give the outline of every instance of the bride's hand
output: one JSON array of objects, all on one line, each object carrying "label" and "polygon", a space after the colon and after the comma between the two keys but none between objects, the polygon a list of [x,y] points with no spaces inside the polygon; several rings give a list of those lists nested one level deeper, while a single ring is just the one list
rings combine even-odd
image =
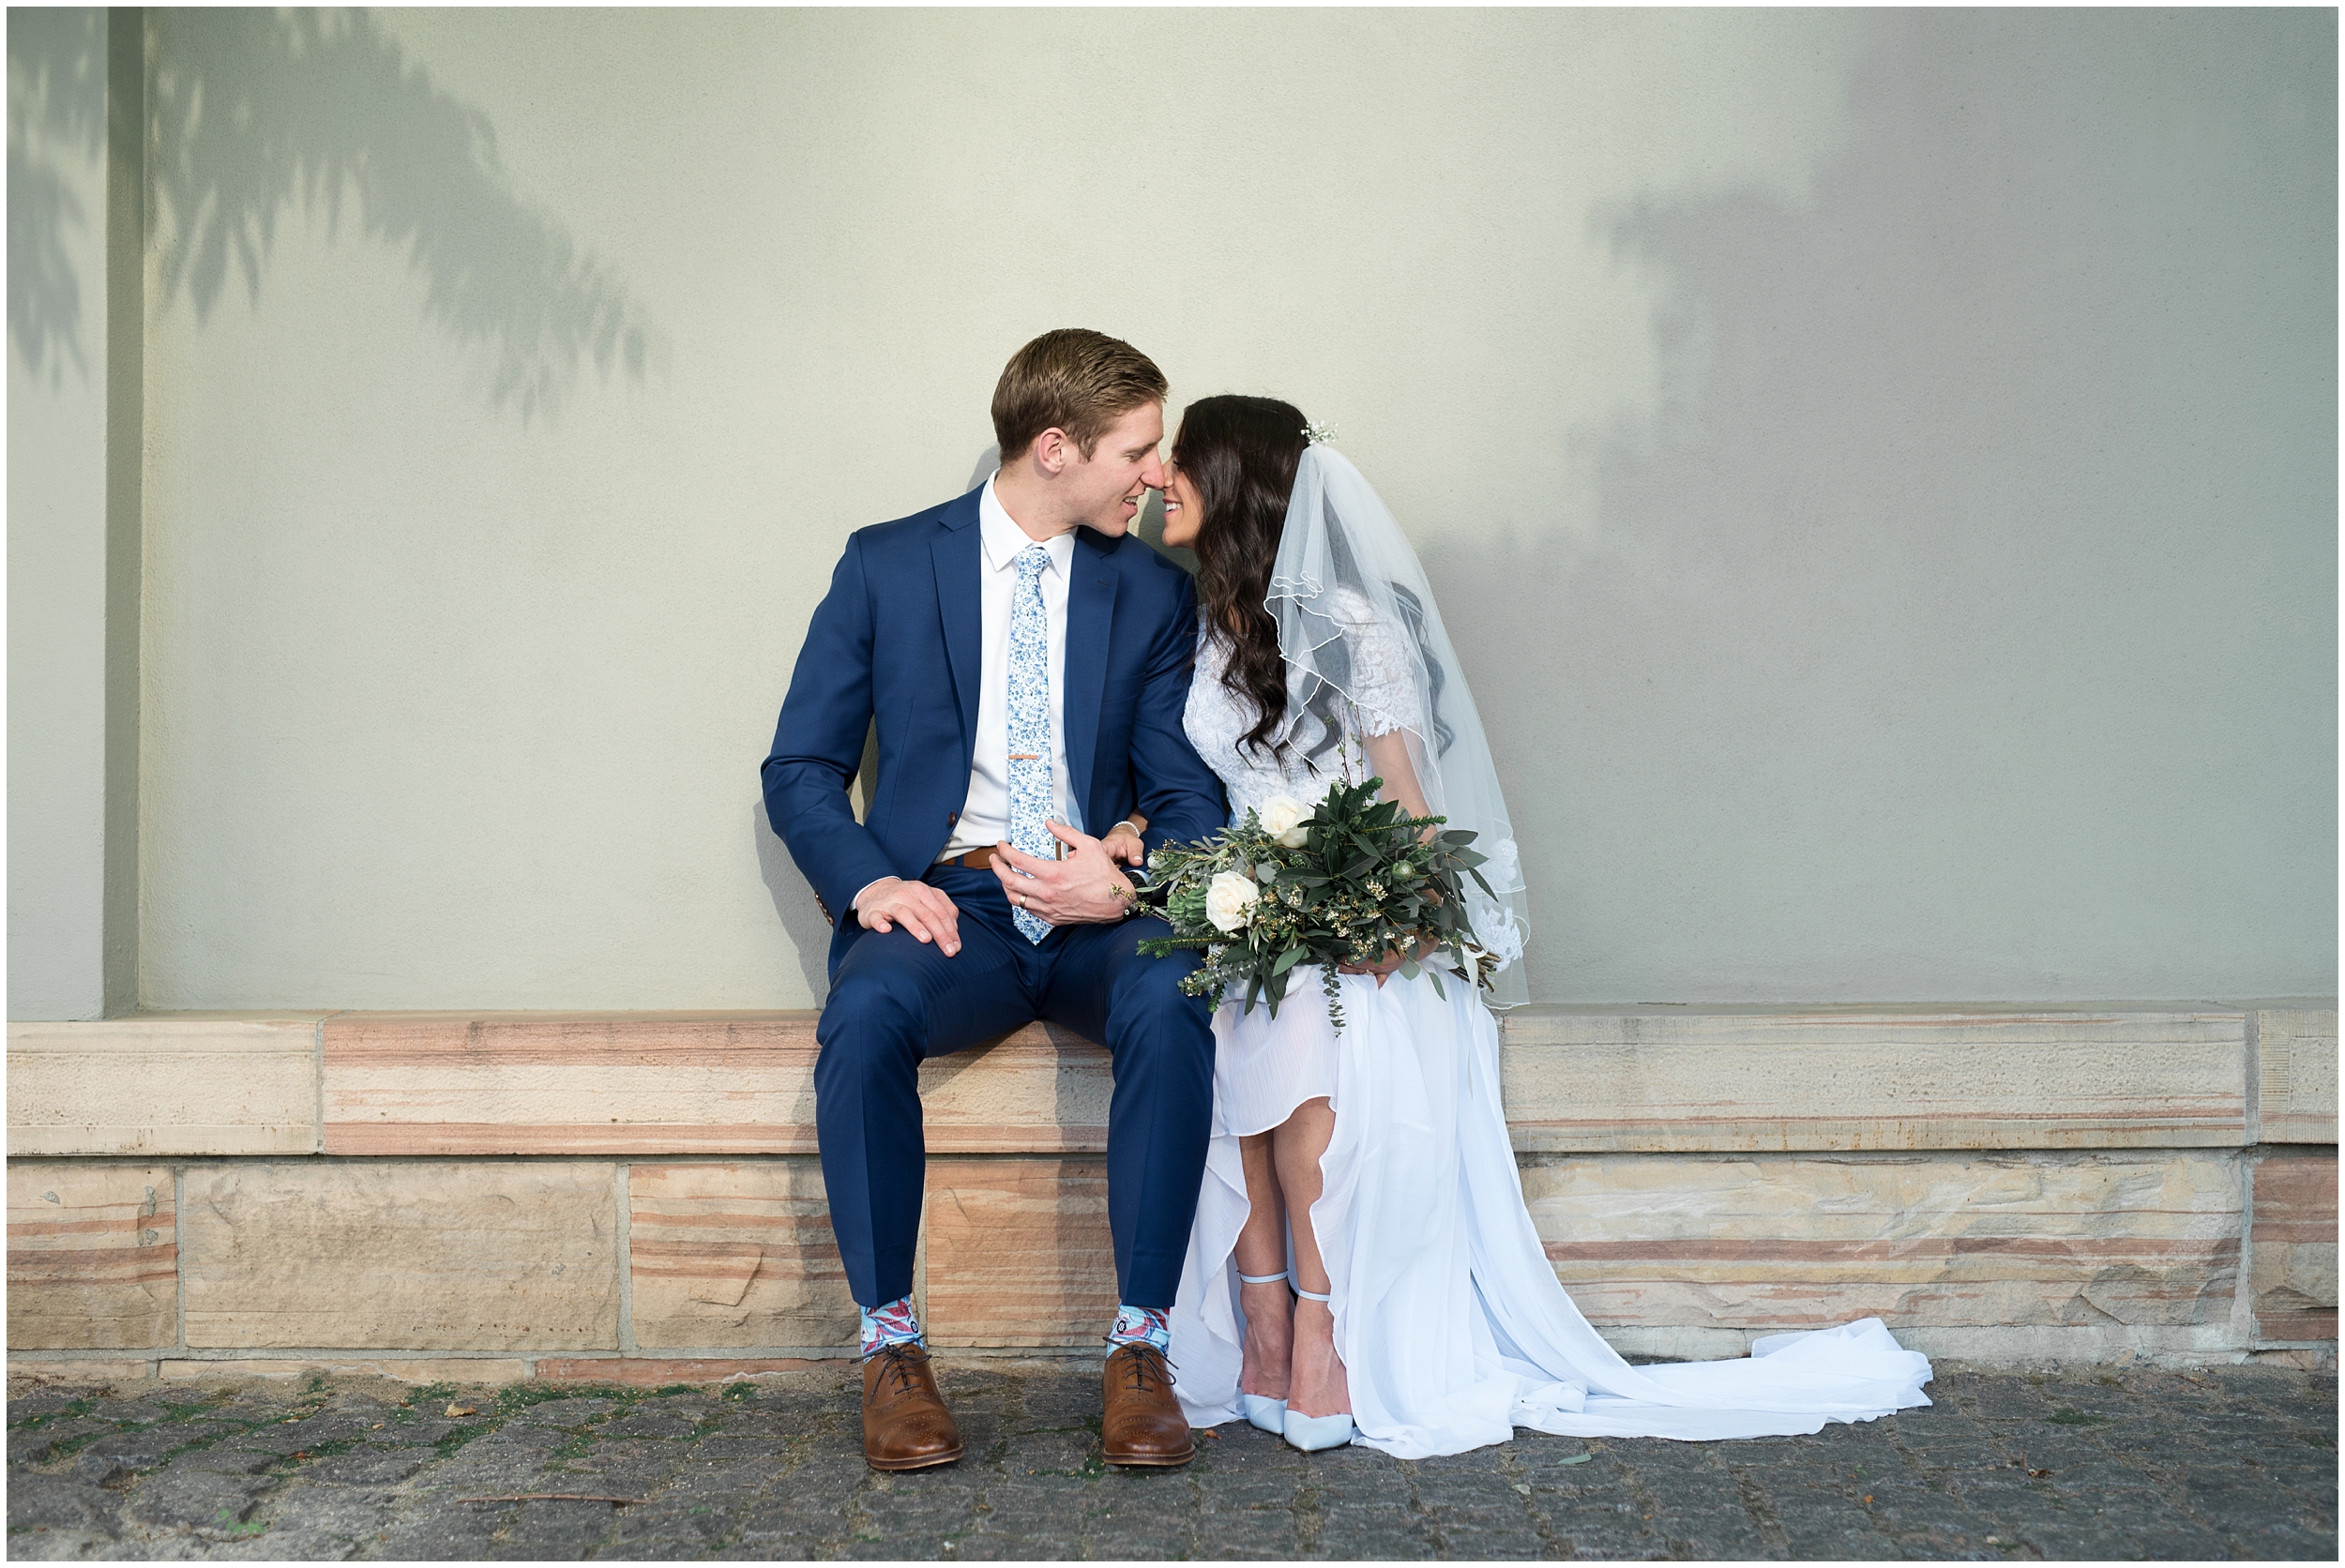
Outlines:
[{"label": "bride's hand", "polygon": [[1142,837],[1147,820],[1135,812],[1130,819],[1115,823],[1100,842],[1111,861],[1132,867],[1140,867],[1144,864],[1147,852]]},{"label": "bride's hand", "polygon": [[1380,989],[1392,973],[1413,958],[1421,961],[1438,950],[1437,944],[1428,941],[1418,942],[1411,952],[1396,949],[1388,951],[1384,959],[1375,965],[1346,964],[1339,965],[1339,973],[1373,974]]}]

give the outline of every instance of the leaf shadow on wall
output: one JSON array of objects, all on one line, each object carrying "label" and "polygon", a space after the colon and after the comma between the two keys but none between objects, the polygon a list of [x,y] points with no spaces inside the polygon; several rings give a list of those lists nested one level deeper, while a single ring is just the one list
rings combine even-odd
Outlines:
[{"label": "leaf shadow on wall", "polygon": [[10,342],[28,369],[57,386],[68,364],[86,379],[88,363],[82,331],[83,302],[68,248],[68,236],[91,229],[92,218],[70,188],[60,157],[68,151],[94,162],[104,156],[106,106],[106,21],[97,9],[11,8],[8,17],[8,304]]},{"label": "leaf shadow on wall", "polygon": [[[2181,729],[2247,757],[2287,716],[2266,710],[2242,646],[2302,636],[2334,660],[2334,623],[2292,579],[2334,582],[2335,116],[2334,76],[2294,67],[2303,24],[2214,13],[2144,22],[2138,13],[1932,13],[1897,17],[1849,84],[1861,131],[1798,203],[1751,189],[1635,199],[1594,219],[1616,257],[1654,278],[1664,396],[1653,420],[1573,436],[1587,511],[1511,539],[1443,533],[1444,519],[1403,520],[1441,540],[1425,563],[1489,726],[1532,889],[1534,1001],[1812,1001],[2060,994],[2068,966],[2127,961],[2065,938],[2060,886],[2114,878],[2154,908],[2188,902],[2110,822],[2113,792],[2171,771],[2159,746]],[[2226,827],[2211,809],[2177,821],[2164,854],[2204,858]]]},{"label": "leaf shadow on wall", "polygon": [[560,222],[517,190],[500,164],[494,130],[485,114],[439,88],[367,14],[226,9],[149,11],[147,214],[163,308],[183,296],[207,320],[234,271],[256,303],[280,222],[291,212],[323,212],[334,234],[348,212],[366,238],[403,249],[425,282],[425,319],[487,364],[487,400],[530,420],[555,415],[583,365],[642,384],[659,343],[656,328],[610,266],[579,246]]}]

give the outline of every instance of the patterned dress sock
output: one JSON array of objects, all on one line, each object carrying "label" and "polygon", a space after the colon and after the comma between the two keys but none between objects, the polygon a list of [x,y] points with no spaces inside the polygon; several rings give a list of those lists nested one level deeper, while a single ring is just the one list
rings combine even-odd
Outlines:
[{"label": "patterned dress sock", "polygon": [[861,1315],[860,1354],[867,1358],[887,1344],[903,1343],[923,1344],[923,1334],[914,1309],[912,1298],[908,1295],[895,1302],[874,1308],[862,1308]]},{"label": "patterned dress sock", "polygon": [[[1045,859],[1055,858],[1056,841],[1044,824],[1053,800],[1047,625],[1039,580],[1051,558],[1041,544],[1031,544],[1013,560],[1019,574],[1011,603],[1006,726],[1008,748],[1008,841],[1022,853]],[[1052,929],[1048,923],[1021,907],[1012,909],[1015,925],[1030,942],[1039,943]]]},{"label": "patterned dress sock", "polygon": [[1110,1347],[1134,1343],[1148,1343],[1162,1350],[1170,1349],[1169,1311],[1122,1304],[1107,1338]]}]

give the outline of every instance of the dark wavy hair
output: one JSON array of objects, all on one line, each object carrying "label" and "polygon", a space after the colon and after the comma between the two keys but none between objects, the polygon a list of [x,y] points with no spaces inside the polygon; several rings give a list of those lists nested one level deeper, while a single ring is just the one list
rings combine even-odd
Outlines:
[{"label": "dark wavy hair", "polygon": [[1305,415],[1283,400],[1221,394],[1190,403],[1184,412],[1171,458],[1198,492],[1203,514],[1193,548],[1198,560],[1197,587],[1204,618],[1232,647],[1222,678],[1232,694],[1255,707],[1258,719],[1239,744],[1276,754],[1271,738],[1286,707],[1286,670],[1278,646],[1277,624],[1264,607],[1299,460],[1307,445]]}]

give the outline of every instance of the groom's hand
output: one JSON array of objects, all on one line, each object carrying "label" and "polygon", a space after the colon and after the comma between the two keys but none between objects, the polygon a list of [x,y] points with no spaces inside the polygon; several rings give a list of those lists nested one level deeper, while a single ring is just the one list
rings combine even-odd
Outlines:
[{"label": "groom's hand", "polygon": [[874,883],[861,895],[855,907],[855,916],[866,928],[886,933],[900,924],[920,942],[936,945],[946,957],[956,956],[960,949],[957,905],[940,890],[925,882],[890,877]]},{"label": "groom's hand", "polygon": [[1097,839],[1053,820],[1045,825],[1070,852],[1065,859],[1049,860],[1024,854],[1006,841],[996,842],[993,867],[1009,899],[1053,926],[1113,922],[1123,918],[1133,896],[1130,883]]}]

